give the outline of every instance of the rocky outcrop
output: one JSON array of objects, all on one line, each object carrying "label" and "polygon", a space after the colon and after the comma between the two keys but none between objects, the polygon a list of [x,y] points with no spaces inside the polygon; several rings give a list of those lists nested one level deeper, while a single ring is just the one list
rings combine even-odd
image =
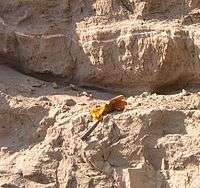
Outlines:
[{"label": "rocky outcrop", "polygon": [[[200,98],[199,87],[195,87],[200,83],[200,63],[199,14],[200,4],[198,0],[141,0],[12,0],[0,1],[0,150],[0,187],[61,188],[109,188],[113,187],[126,188],[171,188],[176,187],[199,188],[199,177],[200,152],[199,144]],[[128,96],[126,108],[121,112],[114,112],[105,116],[90,136],[84,142],[81,138],[94,122],[89,112],[90,106],[107,100],[115,95],[112,90],[133,94],[145,91],[140,95]],[[187,85],[186,90],[179,91],[177,88]],[[161,95],[166,89],[170,95]]]},{"label": "rocky outcrop", "polygon": [[[116,26],[115,33],[111,32],[108,28],[102,29],[97,34],[96,30],[92,33],[88,32],[83,33],[82,40],[83,48],[88,57],[91,64],[85,63],[81,69],[80,67],[80,73],[85,74],[85,82],[92,82],[96,84],[103,83],[103,84],[125,86],[145,86],[153,89],[159,87],[166,85],[191,82],[199,83],[199,60],[198,56],[199,50],[196,40],[192,40],[188,31],[174,29],[174,31],[166,30],[164,28],[147,30],[142,29],[142,24],[137,27],[141,29],[130,29],[126,25],[123,29],[121,24],[121,27]],[[90,76],[87,70],[91,70],[91,75],[93,72],[93,76]],[[105,37],[101,37],[104,32]],[[120,33],[119,38],[116,33]]]},{"label": "rocky outcrop", "polygon": [[1,65],[0,70],[0,136],[0,187],[36,187],[40,188],[69,187],[109,188],[114,187],[130,188],[169,187],[199,187],[199,133],[200,105],[199,92],[191,93],[185,90],[174,95],[158,95],[145,92],[141,95],[127,98],[127,107],[123,112],[111,113],[106,115],[87,140],[82,141],[81,136],[94,123],[89,112],[89,107],[111,97],[111,94],[98,91],[84,90],[73,85],[63,87],[47,82],[38,80],[20,73]]},{"label": "rocky outcrop", "polygon": [[[52,74],[63,77],[67,80],[79,83],[85,85],[91,85],[116,88],[128,87],[133,90],[156,90],[161,87],[168,85],[188,83],[199,83],[199,47],[198,26],[193,25],[199,23],[196,12],[199,7],[198,1],[184,1],[186,3],[174,1],[129,1],[125,0],[117,1],[110,0],[82,1],[48,1],[42,0],[40,3],[32,1],[22,1],[16,0],[12,1],[1,2],[1,27],[0,36],[2,41],[0,49],[1,59],[1,63],[11,64],[27,72],[32,73]],[[173,21],[166,21],[171,18]]]},{"label": "rocky outcrop", "polygon": [[[88,85],[107,86],[115,88],[119,88],[128,87],[133,90],[142,90],[146,89],[155,90],[163,86],[180,83],[199,83],[199,50],[198,27],[191,24],[198,23],[198,19],[191,21],[187,14],[189,12],[199,8],[198,2],[190,1],[183,3],[175,1],[154,1],[142,2],[136,1],[132,2],[128,1],[79,1],[49,1],[31,2],[13,1],[1,2],[1,35],[2,41],[0,50],[1,58],[1,63],[5,63],[14,65],[30,73],[54,74],[63,77],[67,80],[75,81],[81,84]],[[179,19],[184,17],[184,22],[191,25],[181,26]],[[169,17],[175,21],[162,23],[161,19],[168,19]],[[151,19],[159,18],[161,14],[160,21],[156,21]],[[147,23],[145,19],[149,20]]]},{"label": "rocky outcrop", "polygon": [[0,136],[0,187],[36,187],[40,188],[67,187],[97,188],[108,187],[136,188],[163,187],[199,187],[199,131],[200,105],[199,92],[191,93],[185,90],[174,95],[157,95],[146,92],[141,95],[127,98],[127,108],[122,112],[113,113],[106,115],[91,135],[84,141],[80,140],[83,133],[94,123],[88,109],[91,105],[102,102],[111,97],[108,93],[98,91],[84,90],[73,85],[54,87],[54,84],[32,78],[1,65],[0,70]]}]

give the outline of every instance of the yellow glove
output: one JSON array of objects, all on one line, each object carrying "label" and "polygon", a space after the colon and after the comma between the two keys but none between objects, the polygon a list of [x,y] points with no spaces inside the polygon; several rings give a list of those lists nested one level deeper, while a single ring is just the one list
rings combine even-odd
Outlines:
[{"label": "yellow glove", "polygon": [[109,108],[108,104],[102,104],[100,105],[96,105],[91,107],[90,111],[90,115],[91,114],[93,118],[100,120],[103,116],[104,115],[108,112]]}]

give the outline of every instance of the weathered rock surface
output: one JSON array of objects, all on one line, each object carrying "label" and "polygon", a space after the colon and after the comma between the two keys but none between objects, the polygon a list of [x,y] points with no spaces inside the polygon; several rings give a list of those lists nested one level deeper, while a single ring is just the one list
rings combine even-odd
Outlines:
[{"label": "weathered rock surface", "polygon": [[1,41],[0,51],[1,63],[11,64],[30,73],[54,74],[83,85],[93,85],[106,87],[119,88],[129,87],[129,89],[146,90],[157,90],[161,87],[169,85],[179,85],[187,83],[195,83],[199,84],[200,80],[199,41],[199,28],[198,11],[200,6],[198,1],[136,1],[122,0],[116,1],[112,0],[80,1],[63,0],[51,1],[25,1],[15,0],[13,1],[3,1],[0,3],[1,11],[0,35]]},{"label": "weathered rock surface", "polygon": [[[0,2],[0,65],[0,83],[0,187],[61,188],[156,188],[200,188],[199,182],[200,150],[199,142],[200,128],[200,96],[198,84],[200,84],[200,65],[199,14],[200,4],[198,0],[169,0],[165,1],[151,0],[93,0],[9,0]],[[88,110],[91,105],[104,101],[119,93],[98,88],[104,87],[122,92],[137,93],[145,92],[140,95],[130,96],[127,100],[128,104],[123,112],[108,114],[85,142],[80,139],[82,135],[93,122]],[[36,78],[20,73],[16,70],[29,74]],[[167,91],[167,95],[160,95]],[[66,85],[67,81],[73,84]],[[75,83],[84,86],[72,85]]]},{"label": "weathered rock surface", "polygon": [[[176,94],[166,95],[159,95],[147,93],[126,99],[128,103],[124,112],[108,114],[86,141],[81,141],[81,136],[91,125],[92,119],[88,110],[89,106],[95,103],[101,102],[111,97],[110,93],[88,90],[84,90],[70,86],[61,87],[54,89],[51,83],[42,81],[23,75],[4,66],[0,66],[0,135],[0,187],[49,187],[73,188],[84,187],[97,187],[145,188],[182,187],[199,188],[199,166],[200,162],[199,147],[200,96],[198,92],[192,93],[188,90],[184,90]],[[94,98],[79,95],[84,92],[91,93]],[[69,105],[66,101],[73,101],[73,105]]]}]

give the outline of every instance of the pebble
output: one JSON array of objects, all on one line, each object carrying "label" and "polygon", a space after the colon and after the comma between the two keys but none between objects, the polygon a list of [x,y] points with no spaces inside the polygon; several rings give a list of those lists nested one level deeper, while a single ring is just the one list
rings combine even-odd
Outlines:
[{"label": "pebble", "polygon": [[93,98],[93,94],[89,94],[89,97],[92,98]]},{"label": "pebble", "polygon": [[84,96],[89,96],[87,92],[83,91],[82,94]]},{"label": "pebble", "polygon": [[33,87],[40,88],[42,85],[42,83],[36,83],[31,86]]},{"label": "pebble", "polygon": [[37,99],[40,101],[49,101],[49,98],[45,96],[42,96]]},{"label": "pebble", "polygon": [[157,99],[157,94],[155,93],[151,95],[151,99]]},{"label": "pebble", "polygon": [[138,107],[143,105],[139,102],[135,104],[135,107]]},{"label": "pebble", "polygon": [[75,91],[80,91],[80,89],[74,85],[72,84],[69,85],[70,89],[71,89]]},{"label": "pebble", "polygon": [[181,91],[182,96],[189,96],[191,94],[184,89],[182,89],[182,93]]},{"label": "pebble", "polygon": [[33,88],[30,88],[29,91],[32,92],[37,91]]},{"label": "pebble", "polygon": [[23,173],[24,172],[20,169],[16,169],[15,174],[22,175]]},{"label": "pebble", "polygon": [[18,103],[23,102],[23,100],[21,99],[16,99],[17,104]]},{"label": "pebble", "polygon": [[7,152],[8,151],[8,147],[1,147],[1,152]]},{"label": "pebble", "polygon": [[71,89],[75,89],[77,87],[75,85],[71,84],[69,86]]},{"label": "pebble", "polygon": [[141,97],[146,97],[151,94],[148,92],[143,92],[141,95]]},{"label": "pebble", "polygon": [[71,106],[75,106],[76,105],[76,101],[72,99],[68,99],[64,100],[64,105]]},{"label": "pebble", "polygon": [[58,89],[58,87],[57,83],[53,82],[52,85],[52,86],[54,89]]}]

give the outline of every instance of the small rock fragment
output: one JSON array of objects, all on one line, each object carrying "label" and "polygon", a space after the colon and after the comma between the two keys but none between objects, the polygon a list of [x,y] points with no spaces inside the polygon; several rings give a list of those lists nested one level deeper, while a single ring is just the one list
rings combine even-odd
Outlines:
[{"label": "small rock fragment", "polygon": [[69,85],[70,89],[71,89],[75,91],[80,91],[80,89],[73,84],[71,84]]},{"label": "small rock fragment", "polygon": [[143,92],[141,95],[141,97],[146,97],[151,94],[147,92]]},{"label": "small rock fragment", "polygon": [[20,169],[16,169],[15,172],[15,174],[22,175],[23,175],[23,171]]},{"label": "small rock fragment", "polygon": [[184,89],[182,89],[182,93],[181,91],[182,96],[189,96],[191,94]]},{"label": "small rock fragment", "polygon": [[90,96],[88,97],[93,98],[93,95],[91,94],[88,95]]},{"label": "small rock fragment", "polygon": [[62,113],[64,113],[70,110],[69,106],[64,106],[66,105],[62,106],[62,107],[59,112]]},{"label": "small rock fragment", "polygon": [[64,101],[64,105],[71,106],[75,106],[76,104],[76,102],[72,99],[67,99]]},{"label": "small rock fragment", "polygon": [[135,107],[143,106],[141,105],[143,104],[139,102],[135,104]]},{"label": "small rock fragment", "polygon": [[84,96],[89,96],[87,92],[83,91],[82,94]]},{"label": "small rock fragment", "polygon": [[23,102],[23,100],[21,99],[16,99],[16,102],[19,103]]},{"label": "small rock fragment", "polygon": [[42,85],[42,83],[36,83],[31,86],[33,87],[40,88]]},{"label": "small rock fragment", "polygon": [[1,152],[5,152],[4,153],[8,151],[8,147],[1,147]]},{"label": "small rock fragment", "polygon": [[32,92],[37,91],[33,88],[30,88],[29,91]]},{"label": "small rock fragment", "polygon": [[71,89],[76,87],[74,86],[76,85],[71,84],[69,86]]},{"label": "small rock fragment", "polygon": [[58,89],[58,87],[57,83],[53,82],[52,85],[52,86],[54,89]]},{"label": "small rock fragment", "polygon": [[49,101],[49,98],[45,96],[42,96],[37,99],[40,101]]},{"label": "small rock fragment", "polygon": [[152,94],[150,98],[153,99],[157,99],[157,94],[155,93],[153,94]]}]

